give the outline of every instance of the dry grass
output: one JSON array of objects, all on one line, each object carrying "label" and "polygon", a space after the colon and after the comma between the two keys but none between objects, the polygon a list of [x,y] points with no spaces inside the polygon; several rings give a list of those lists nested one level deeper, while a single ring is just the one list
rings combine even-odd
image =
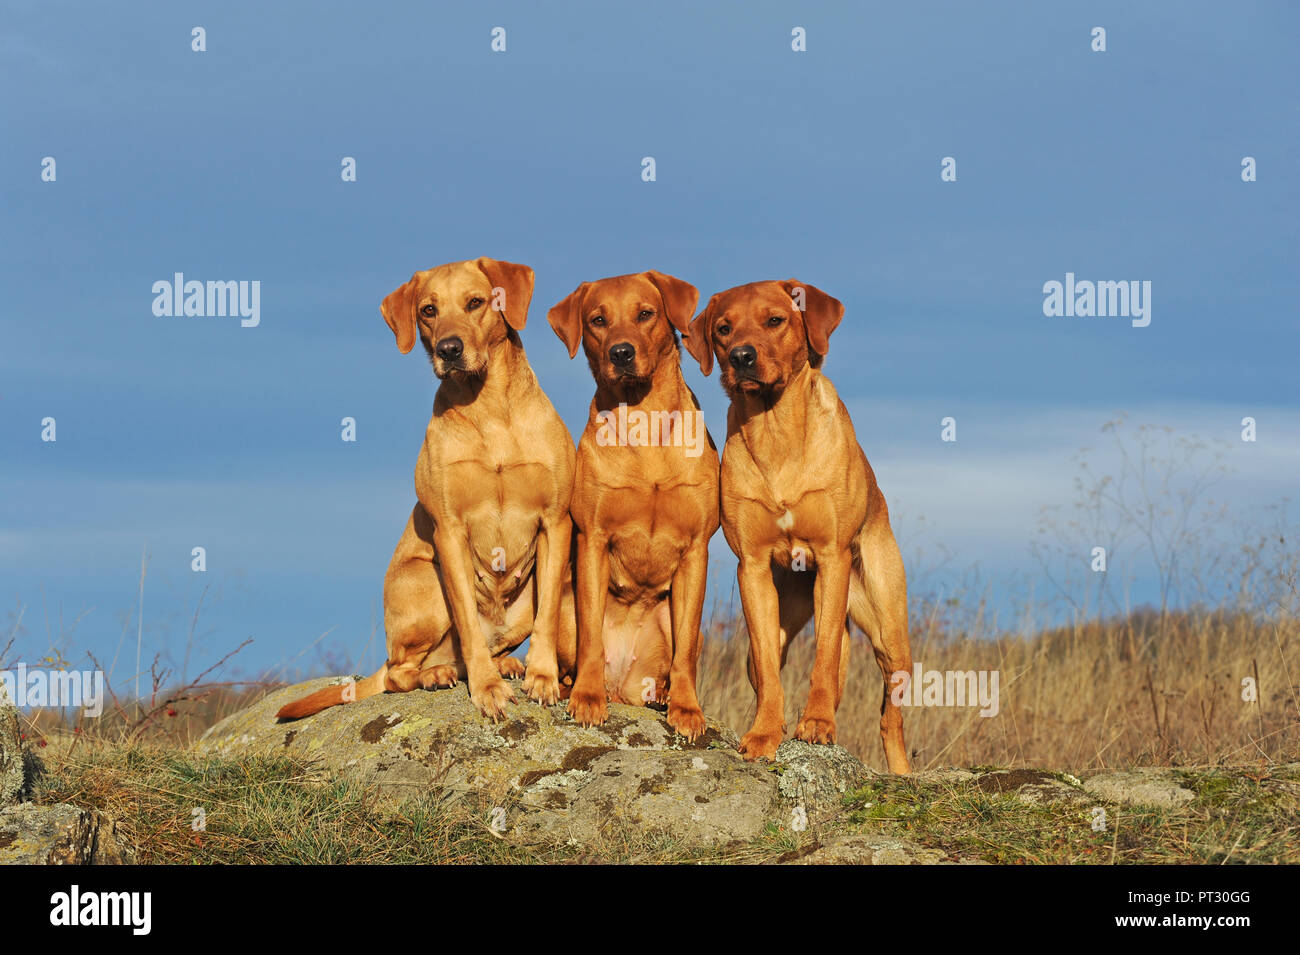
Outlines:
[{"label": "dry grass", "polygon": [[[950,632],[933,614],[912,622],[912,654],[927,670],[1000,671],[1000,712],[987,719],[975,708],[912,707],[905,710],[905,734],[917,769],[946,765],[1030,766],[1078,771],[1130,765],[1207,765],[1300,760],[1300,624],[1292,617],[1261,618],[1245,613],[1188,611],[1165,616],[1145,611],[1114,621],[1095,621],[1026,636]],[[755,711],[755,697],[746,675],[748,640],[743,621],[725,612],[711,619],[700,662],[700,694],[706,713],[743,732]],[[885,769],[878,731],[882,678],[866,638],[855,634],[845,697],[838,712],[839,741],[875,769]],[[787,729],[792,730],[807,698],[815,647],[810,631],[793,641],[782,679],[785,691]],[[1242,679],[1257,679],[1259,703],[1242,701]]]},{"label": "dry grass", "polygon": [[[1030,635],[984,635],[967,628],[956,636],[931,613],[912,623],[913,656],[929,670],[997,670],[1000,675],[1000,712],[987,719],[975,708],[912,707],[905,710],[905,729],[915,768],[992,765],[1081,771],[1137,765],[1220,765],[1300,761],[1300,665],[1300,623],[1285,614],[1267,619],[1244,613],[1188,611],[1165,616],[1144,611],[1116,621],[1096,621]],[[102,740],[142,739],[173,746],[189,744],[220,719],[251,704],[275,687],[216,688],[162,708],[143,733],[139,732],[139,709],[127,700],[97,720],[72,724]],[[742,733],[754,715],[755,697],[746,675],[747,633],[739,615],[715,612],[708,622],[698,675],[704,712]],[[881,676],[865,637],[854,635],[847,690],[838,713],[839,741],[873,768],[885,770],[878,730]],[[792,730],[806,701],[815,648],[810,631],[794,640],[783,674],[787,728]],[[24,715],[28,737],[37,741],[67,728],[56,711]],[[1257,679],[1259,703],[1242,701],[1242,679]]]}]

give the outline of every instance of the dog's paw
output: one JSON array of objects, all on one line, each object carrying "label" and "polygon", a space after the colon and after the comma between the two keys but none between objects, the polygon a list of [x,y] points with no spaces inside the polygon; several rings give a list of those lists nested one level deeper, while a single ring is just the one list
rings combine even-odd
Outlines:
[{"label": "dog's paw", "polygon": [[590,691],[576,687],[571,692],[568,703],[568,712],[573,721],[583,726],[594,726],[603,724],[608,717],[608,705],[603,687],[598,691]]},{"label": "dog's paw", "polygon": [[681,735],[692,741],[699,737],[706,730],[706,722],[702,711],[698,706],[690,707],[677,705],[670,700],[667,713],[667,719],[670,725]]},{"label": "dog's paw", "polygon": [[529,698],[543,705],[549,706],[558,703],[560,699],[560,686],[557,674],[553,671],[548,673],[544,671],[540,667],[534,666],[527,670],[523,684],[523,689]]},{"label": "dog's paw", "polygon": [[507,655],[503,655],[495,658],[496,666],[500,675],[504,678],[510,679],[520,677],[525,674],[525,668],[522,662],[515,657]]},{"label": "dog's paw", "polygon": [[495,721],[504,717],[508,706],[515,701],[513,690],[505,681],[499,678],[488,682],[477,690],[471,689],[471,700],[484,716],[488,717]]},{"label": "dog's paw", "polygon": [[423,689],[430,690],[440,688],[454,687],[458,681],[455,667],[447,665],[437,665],[421,671],[419,675],[420,684]]},{"label": "dog's paw", "polygon": [[741,740],[738,750],[747,762],[757,759],[771,759],[782,742],[783,733],[766,733],[750,730]]},{"label": "dog's paw", "polygon": [[828,718],[813,717],[805,715],[798,723],[795,733],[796,738],[814,744],[830,744],[835,742],[836,734],[836,724],[833,718]]}]

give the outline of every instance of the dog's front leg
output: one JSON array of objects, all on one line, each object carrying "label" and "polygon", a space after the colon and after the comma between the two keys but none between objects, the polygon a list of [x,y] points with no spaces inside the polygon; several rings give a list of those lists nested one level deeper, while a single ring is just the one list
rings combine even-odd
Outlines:
[{"label": "dog's front leg", "polygon": [[585,726],[603,724],[608,716],[607,695],[605,683],[605,653],[603,639],[605,608],[609,585],[609,555],[607,538],[601,534],[591,534],[579,529],[578,535],[576,592],[577,596],[578,638],[577,676],[569,699],[569,712],[573,720]]},{"label": "dog's front leg", "polygon": [[438,520],[435,527],[434,541],[440,563],[452,617],[457,630],[461,651],[467,670],[471,699],[481,712],[495,720],[505,715],[506,705],[514,700],[513,691],[500,675],[489,650],[480,624],[473,583],[474,575],[466,528],[451,521]]},{"label": "dog's front leg", "polygon": [[557,637],[559,633],[565,563],[569,560],[572,522],[566,509],[549,523],[544,523],[538,539],[536,569],[537,611],[526,659],[526,671],[523,686],[529,697],[544,705],[553,705],[559,701],[560,694],[557,658]]},{"label": "dog's front leg", "polygon": [[670,592],[672,616],[673,655],[669,683],[668,722],[680,733],[692,741],[705,731],[705,719],[698,700],[696,684],[698,655],[700,650],[700,626],[707,579],[708,538],[691,544],[673,577]]},{"label": "dog's front leg", "polygon": [[825,555],[819,552],[817,556],[817,575],[814,586],[816,649],[809,697],[795,734],[797,738],[812,743],[834,743],[836,734],[835,716],[838,697],[840,659],[846,626],[851,558],[850,552],[846,549]]},{"label": "dog's front leg", "polygon": [[778,594],[772,576],[770,554],[766,551],[756,556],[742,555],[738,571],[738,584],[750,639],[749,665],[751,678],[758,696],[757,711],[753,725],[740,742],[739,751],[748,760],[773,757],[782,740],[784,733],[784,700],[780,677],[780,638]]}]

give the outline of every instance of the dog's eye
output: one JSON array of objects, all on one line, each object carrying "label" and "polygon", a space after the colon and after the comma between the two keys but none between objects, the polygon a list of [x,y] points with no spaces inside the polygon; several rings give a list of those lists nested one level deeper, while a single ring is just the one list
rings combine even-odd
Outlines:
[{"label": "dog's eye", "polygon": [[654,313],[652,309],[644,309],[639,312],[638,319],[640,321],[645,321],[653,317]]},{"label": "dog's eye", "polygon": [[731,328],[728,324],[724,323],[718,325],[716,330],[718,335],[725,336],[731,333]]},{"label": "dog's eye", "polygon": [[420,310],[422,315],[432,318],[432,317],[436,317],[437,311],[436,307],[431,304],[423,305]]},{"label": "dog's eye", "polygon": [[484,300],[482,298],[476,297],[470,300],[467,305],[467,311],[472,311],[477,309],[484,304]]},{"label": "dog's eye", "polygon": [[783,315],[773,314],[768,319],[766,324],[770,327],[775,327],[780,325],[785,319]]},{"label": "dog's eye", "polygon": [[604,316],[600,314],[597,314],[592,316],[590,320],[592,325],[599,327],[606,325],[606,320]]}]

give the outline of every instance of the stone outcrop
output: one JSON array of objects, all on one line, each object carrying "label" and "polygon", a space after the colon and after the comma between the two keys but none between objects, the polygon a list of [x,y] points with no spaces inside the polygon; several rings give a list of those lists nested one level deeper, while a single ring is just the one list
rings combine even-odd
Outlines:
[{"label": "stone outcrop", "polygon": [[333,682],[325,678],[282,689],[212,727],[197,744],[200,754],[285,753],[314,760],[330,775],[352,777],[376,787],[386,798],[400,800],[434,789],[473,795],[491,814],[495,828],[520,839],[586,843],[604,836],[663,833],[689,846],[755,839],[769,824],[801,826],[839,813],[843,794],[861,785],[870,772],[844,748],[786,741],[773,762],[745,763],[736,750],[738,740],[732,731],[713,722],[694,742],[679,736],[656,709],[614,704],[603,727],[580,727],[569,719],[565,704],[547,707],[521,700],[499,723],[487,720],[471,705],[464,685],[446,690],[379,695],[326,710],[297,722],[278,722],[273,715],[286,702]]},{"label": "stone outcrop", "polygon": [[75,865],[128,863],[133,861],[131,850],[120,837],[114,820],[97,812],[62,803],[51,805],[22,803],[0,809],[0,864],[71,864]]}]

